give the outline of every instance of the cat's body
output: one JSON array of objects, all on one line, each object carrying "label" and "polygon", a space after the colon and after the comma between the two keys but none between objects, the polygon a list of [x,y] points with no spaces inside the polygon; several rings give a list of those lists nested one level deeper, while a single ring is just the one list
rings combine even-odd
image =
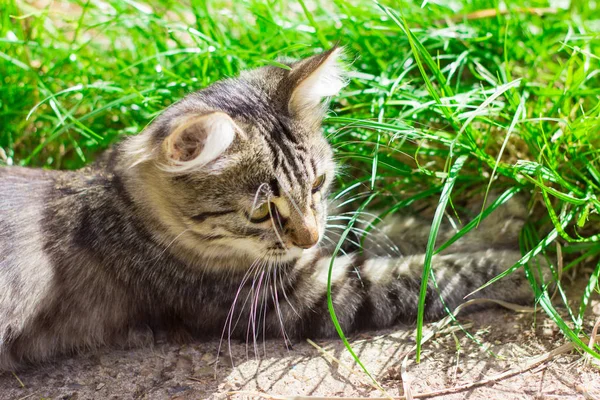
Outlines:
[{"label": "cat's body", "polygon": [[[163,114],[147,131],[121,145],[107,165],[71,172],[0,168],[0,370],[47,359],[55,355],[111,343],[121,343],[137,331],[182,329],[197,337],[223,336],[252,340],[261,335],[290,338],[326,336],[336,334],[327,309],[326,295],[331,249],[318,245],[325,233],[326,206],[325,193],[333,174],[331,151],[317,129],[321,98],[339,90],[339,77],[334,74],[335,50],[292,65],[291,73],[274,67],[195,93]],[[415,319],[423,258],[423,239],[428,233],[427,224],[411,219],[392,219],[381,226],[388,235],[360,252],[337,256],[332,272],[333,296],[337,316],[345,331],[388,327],[399,321],[411,322]],[[450,309],[462,302],[463,297],[520,259],[515,235],[522,223],[524,208],[516,207],[473,239],[433,258],[437,282]],[[514,274],[476,295],[521,301],[531,300],[531,293],[522,275]],[[425,318],[435,319],[444,313],[437,291],[430,284]],[[325,83],[331,86],[330,90],[308,87]],[[272,106],[283,102],[284,108]]]}]

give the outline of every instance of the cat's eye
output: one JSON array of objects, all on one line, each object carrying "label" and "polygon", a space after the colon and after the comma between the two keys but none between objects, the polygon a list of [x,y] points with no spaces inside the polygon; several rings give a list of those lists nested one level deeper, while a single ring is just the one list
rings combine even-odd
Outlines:
[{"label": "cat's eye", "polygon": [[326,177],[323,173],[323,175],[319,176],[314,182],[312,186],[312,192],[315,193],[319,191],[322,187],[325,182]]},{"label": "cat's eye", "polygon": [[261,205],[255,208],[252,213],[249,214],[248,217],[249,220],[254,223],[258,223],[266,221],[270,216],[271,211],[270,210],[271,206],[271,202],[266,202]]}]

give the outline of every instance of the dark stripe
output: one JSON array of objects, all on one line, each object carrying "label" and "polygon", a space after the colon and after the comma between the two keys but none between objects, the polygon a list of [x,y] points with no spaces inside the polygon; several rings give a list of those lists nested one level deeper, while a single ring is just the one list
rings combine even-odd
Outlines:
[{"label": "dark stripe", "polygon": [[286,124],[282,121],[278,119],[277,121],[281,130],[281,132],[285,137],[287,139],[291,142],[295,144],[299,144],[298,139]]},{"label": "dark stripe", "polygon": [[271,150],[274,151],[276,155],[277,154],[277,159],[280,160],[278,171],[279,169],[285,176],[287,180],[290,184],[291,186],[297,180],[294,175],[290,172],[291,170],[289,166],[289,164],[286,159],[281,160],[279,153],[277,153],[277,150]]},{"label": "dark stripe", "polygon": [[281,167],[282,163],[281,157],[277,148],[269,139],[270,138],[265,138],[265,141],[271,152],[272,153],[275,164],[275,170],[277,170]]},{"label": "dark stripe", "polygon": [[274,118],[273,122],[273,127],[271,131],[271,137],[278,146],[280,150],[283,154],[286,161],[288,160],[291,167],[291,173],[299,182],[303,180],[302,166],[296,158],[298,154],[297,150],[292,150],[286,141],[290,141],[293,145],[298,144],[298,139],[286,124],[279,119]]},{"label": "dark stripe", "polygon": [[111,180],[112,186],[116,189],[116,193],[126,206],[130,207],[134,207],[135,205],[128,192],[120,176],[115,175]]},{"label": "dark stripe", "polygon": [[274,171],[278,171],[280,168],[282,163],[280,154],[278,152],[274,151],[274,148],[270,148],[273,153],[273,169]]},{"label": "dark stripe", "polygon": [[236,211],[234,210],[222,210],[224,211],[219,211],[205,212],[198,214],[192,217],[193,220],[197,222],[204,222],[207,218],[217,217],[233,213]]},{"label": "dark stripe", "polygon": [[217,240],[225,238],[232,238],[231,236],[219,235],[206,235],[195,232],[192,231],[193,235],[199,239],[199,240],[206,241],[210,241]]},{"label": "dark stripe", "polygon": [[[295,156],[293,152],[288,147],[284,147],[289,152],[289,157],[285,158],[291,160],[291,162],[287,164],[291,166],[290,172],[295,178],[297,184],[301,185],[301,182],[305,182],[308,180],[305,171],[304,164],[304,160],[300,160],[302,154],[296,153]],[[282,146],[282,150],[285,149]]]},{"label": "dark stripe", "polygon": [[276,179],[273,179],[269,184],[270,189],[273,196],[275,197],[279,197],[281,196],[280,189],[278,183]]},{"label": "dark stripe", "polygon": [[246,226],[248,227],[228,227],[225,229],[235,235],[239,235],[241,237],[260,237],[265,233],[265,229],[259,228],[254,228],[250,226]]},{"label": "dark stripe", "polygon": [[[219,234],[217,235],[207,235],[196,232],[191,231],[191,232],[198,240],[205,241],[205,242],[223,239],[245,239],[252,235],[236,235],[238,234],[224,235]],[[227,229],[220,227],[222,229],[227,230]]]},{"label": "dark stripe", "polygon": [[314,160],[311,157],[310,162],[313,169],[313,174],[316,180],[317,177],[318,178],[317,166]]}]

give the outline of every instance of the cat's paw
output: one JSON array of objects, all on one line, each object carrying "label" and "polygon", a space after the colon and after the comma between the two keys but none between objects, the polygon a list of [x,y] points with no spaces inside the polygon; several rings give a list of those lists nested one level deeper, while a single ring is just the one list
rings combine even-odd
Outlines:
[{"label": "cat's paw", "polygon": [[157,331],[156,340],[157,343],[165,343],[184,344],[189,343],[193,340],[193,336],[188,329],[183,326],[179,325],[174,325],[176,326],[171,326],[167,329]]},{"label": "cat's paw", "polygon": [[123,338],[120,343],[119,343],[121,347],[128,348],[134,348],[153,347],[155,343],[155,339],[153,330],[149,326],[145,325],[139,325],[137,326],[129,327],[127,333],[126,337]]},{"label": "cat's paw", "polygon": [[8,343],[4,341],[3,342],[0,337],[0,374],[4,371],[14,371],[18,368],[20,364],[11,353],[10,347]]},{"label": "cat's paw", "polygon": [[3,350],[0,346],[0,373],[1,373],[5,371],[13,371],[17,369],[18,364],[10,354],[9,355],[5,348]]}]

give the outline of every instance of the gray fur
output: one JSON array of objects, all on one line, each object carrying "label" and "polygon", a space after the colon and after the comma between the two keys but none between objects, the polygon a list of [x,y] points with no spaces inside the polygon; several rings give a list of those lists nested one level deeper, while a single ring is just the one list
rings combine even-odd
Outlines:
[{"label": "gray fur", "polygon": [[[291,65],[292,71],[267,66],[221,82],[189,96],[165,111],[142,133],[119,146],[102,162],[81,171],[69,172],[8,168],[0,170],[0,369],[11,369],[74,351],[123,342],[141,332],[165,330],[175,335],[185,331],[197,337],[225,336],[251,340],[263,335],[289,339],[336,334],[326,308],[326,285],[331,249],[323,243],[303,250],[312,233],[323,237],[327,215],[327,192],[334,174],[332,151],[320,131],[321,106],[290,110],[293,90],[335,54],[334,50]],[[360,329],[389,327],[400,321],[414,321],[428,223],[394,216],[380,226],[385,236],[363,251],[340,256],[334,261],[333,296],[339,321],[347,334]],[[522,224],[522,207],[515,210],[507,207],[503,219],[511,221],[502,240],[496,240],[499,221],[482,226],[483,236],[466,240],[433,259],[434,267],[445,302],[452,308],[461,303],[464,296],[520,259],[515,236]],[[175,173],[163,167],[171,161],[164,145],[183,119],[214,112],[226,113],[236,125],[237,133],[231,145],[214,161],[195,170]],[[523,276],[515,273],[477,295],[517,301],[529,301],[532,296]],[[258,204],[268,199],[279,207],[276,215],[261,223],[250,223],[247,214],[255,211]],[[427,319],[439,318],[444,312],[435,288],[430,287],[427,300]],[[209,127],[196,128],[200,147]],[[313,187],[321,174],[326,176],[323,186],[315,191]]]}]

